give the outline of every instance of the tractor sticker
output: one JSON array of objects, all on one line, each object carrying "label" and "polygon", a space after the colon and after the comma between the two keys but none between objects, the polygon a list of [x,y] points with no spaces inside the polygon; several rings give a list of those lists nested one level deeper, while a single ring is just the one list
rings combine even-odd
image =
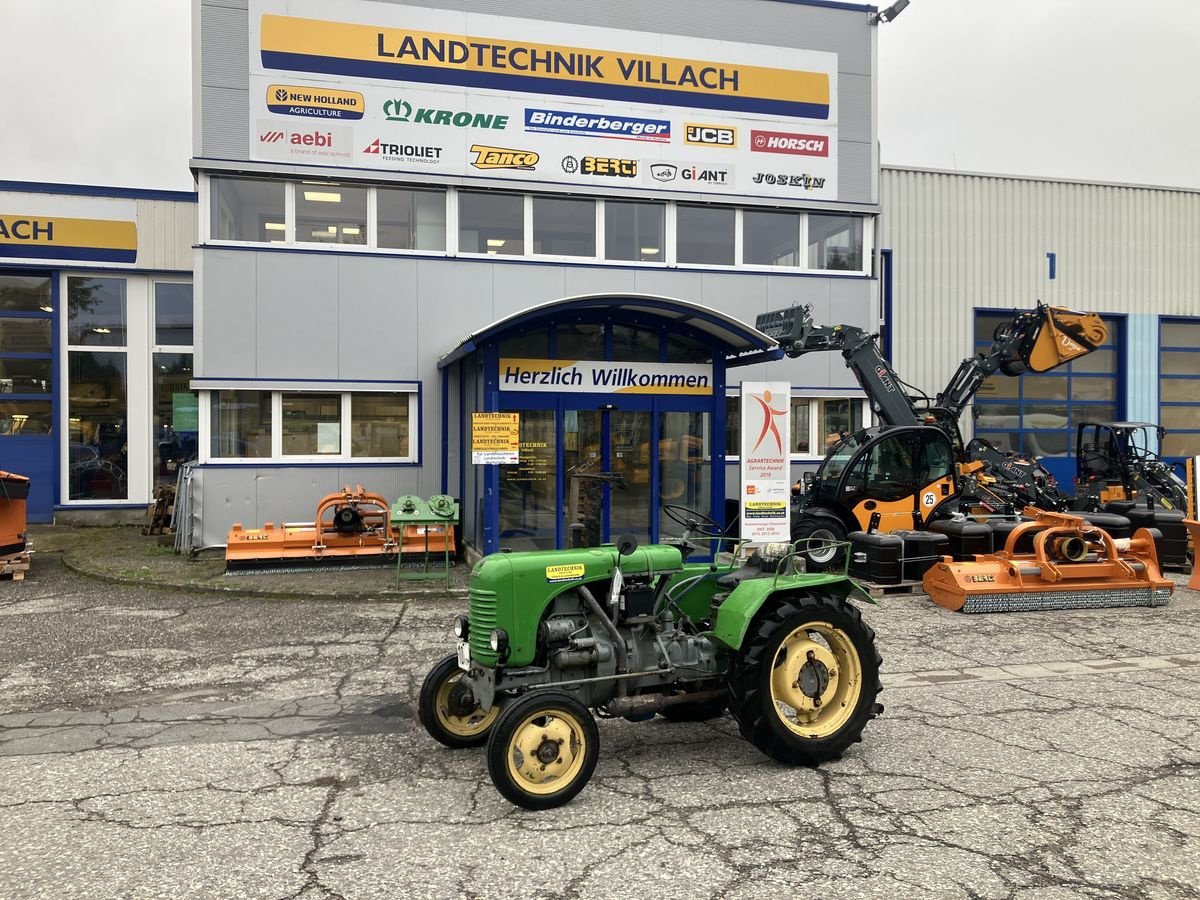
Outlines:
[{"label": "tractor sticker", "polygon": [[931,491],[928,491],[923,494],[922,501],[923,505],[927,507],[933,507],[936,502],[936,498],[935,493]]},{"label": "tractor sticker", "polygon": [[547,583],[557,583],[579,581],[583,579],[585,572],[585,565],[581,563],[575,564],[564,564],[547,566],[545,570]]}]

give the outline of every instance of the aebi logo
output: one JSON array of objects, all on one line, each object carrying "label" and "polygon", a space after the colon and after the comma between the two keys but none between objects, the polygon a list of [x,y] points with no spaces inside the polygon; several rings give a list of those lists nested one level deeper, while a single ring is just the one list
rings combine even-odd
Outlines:
[{"label": "aebi logo", "polygon": [[285,135],[283,131],[272,130],[265,133],[260,133],[260,142],[267,143],[276,143],[284,139]]},{"label": "aebi logo", "polygon": [[278,143],[286,139],[290,145],[317,147],[332,147],[334,142],[332,132],[314,132],[310,133],[294,132],[288,134],[278,130],[272,130],[260,133],[259,140],[263,143]]}]

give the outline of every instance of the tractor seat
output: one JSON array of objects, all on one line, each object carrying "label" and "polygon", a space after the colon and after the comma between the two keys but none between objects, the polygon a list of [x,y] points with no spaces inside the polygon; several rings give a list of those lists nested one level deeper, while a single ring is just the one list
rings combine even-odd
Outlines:
[{"label": "tractor seat", "polygon": [[792,545],[785,542],[767,543],[756,549],[741,567],[719,577],[716,581],[717,587],[727,590],[733,590],[742,582],[751,578],[760,577],[765,574],[774,574],[777,570],[781,559],[792,553]]},{"label": "tractor seat", "polygon": [[762,572],[756,559],[752,557],[740,567],[717,578],[716,583],[721,590],[732,590],[736,588],[745,580],[761,576]]}]

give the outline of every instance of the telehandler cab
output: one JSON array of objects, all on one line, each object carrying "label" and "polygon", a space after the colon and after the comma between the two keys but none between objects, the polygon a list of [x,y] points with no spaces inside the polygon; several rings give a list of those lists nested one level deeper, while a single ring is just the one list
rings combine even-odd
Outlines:
[{"label": "telehandler cab", "polygon": [[[486,745],[488,771],[499,792],[516,805],[535,810],[554,808],[571,800],[590,779],[598,758],[600,735],[593,715],[641,721],[657,714],[674,721],[709,719],[729,708],[743,736],[768,756],[786,764],[814,766],[837,757],[860,738],[866,723],[884,710],[878,702],[880,661],[874,634],[850,599],[872,600],[843,573],[803,574],[795,547],[787,543],[761,545],[739,564],[741,541],[729,539],[711,518],[683,507],[667,505],[663,511],[686,530],[678,542],[638,547],[635,537],[623,536],[616,546],[492,554],[477,562],[470,577],[468,614],[455,619],[456,650],[435,665],[424,680],[419,699],[419,719],[432,737],[452,749]],[[707,544],[720,562],[688,562],[689,556]]]}]

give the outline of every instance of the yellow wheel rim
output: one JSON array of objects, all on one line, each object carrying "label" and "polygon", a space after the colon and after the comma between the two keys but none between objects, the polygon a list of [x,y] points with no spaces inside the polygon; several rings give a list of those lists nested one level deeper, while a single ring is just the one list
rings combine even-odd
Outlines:
[{"label": "yellow wheel rim", "polygon": [[815,621],[801,625],[788,634],[780,645],[770,675],[771,698],[781,722],[794,733],[804,738],[824,738],[836,733],[852,716],[862,693],[862,668],[857,651],[847,633],[828,622]]},{"label": "yellow wheel rim", "polygon": [[461,678],[461,672],[454,672],[439,685],[436,693],[434,706],[436,717],[439,723],[448,733],[465,738],[480,734],[491,727],[499,713],[499,705],[494,705],[485,713],[477,705],[469,711],[465,712],[458,708],[460,704],[454,703],[454,690]]},{"label": "yellow wheel rim", "polygon": [[587,739],[582,725],[573,714],[557,709],[547,709],[526,717],[515,729],[509,742],[507,758],[508,771],[512,780],[529,794],[548,795],[567,788],[579,774],[583,767],[587,751]]}]

